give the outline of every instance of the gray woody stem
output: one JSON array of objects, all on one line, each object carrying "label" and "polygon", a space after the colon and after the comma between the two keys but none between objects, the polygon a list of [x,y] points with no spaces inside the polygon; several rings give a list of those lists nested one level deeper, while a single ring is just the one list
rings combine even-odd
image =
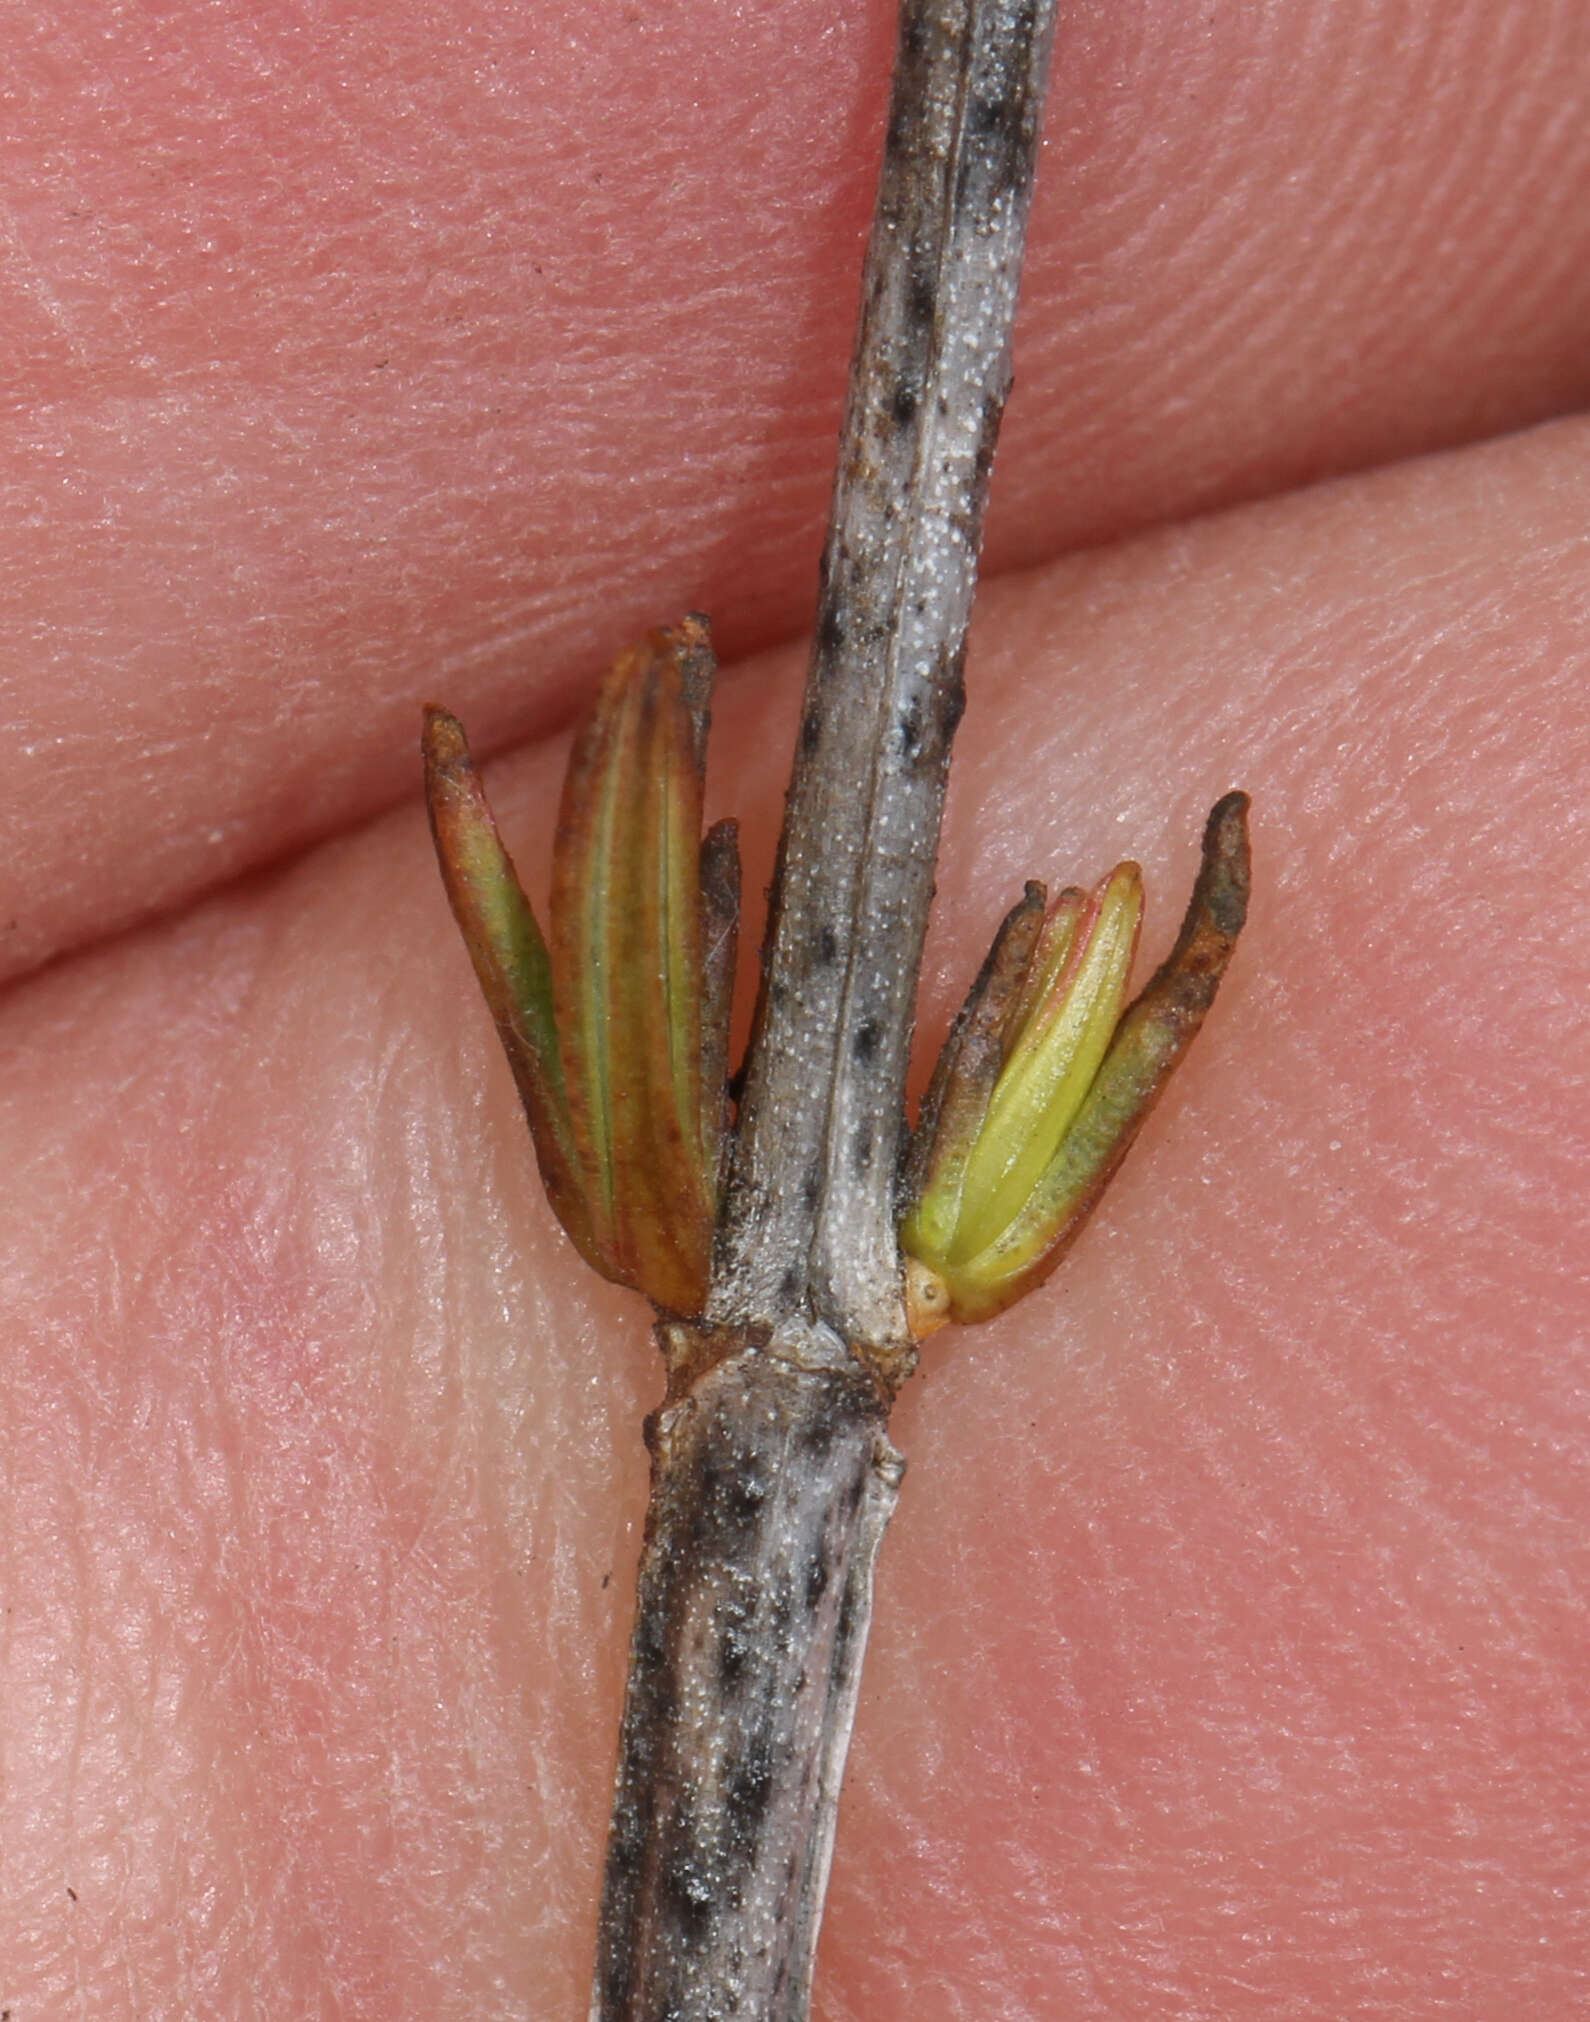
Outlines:
[{"label": "gray woody stem", "polygon": [[734,1352],[710,1367],[647,1423],[653,1470],[601,1917],[591,2022],[805,2022],[842,1774],[870,1615],[873,1560],[894,1505],[902,1465],[883,1433],[888,1406],[838,1341],[828,1336],[826,1367],[810,1351],[798,1365],[779,1352]]},{"label": "gray woody stem", "polygon": [[823,571],[823,594],[773,896],[766,969],[705,1325],[662,1324],[670,1392],[648,1427],[652,1477],[590,2013],[595,2022],[805,2022],[838,1796],[871,1609],[872,1569],[903,1466],[885,1436],[889,1401],[914,1359],[901,1297],[894,1190],[916,982],[931,888],[990,462],[1009,378],[1008,357],[1053,15],[1052,0],[904,0],[889,128]]},{"label": "gray woody stem", "polygon": [[951,740],[962,710],[962,667],[990,463],[1009,380],[1009,355],[1054,9],[1047,0],[904,0],[887,137],[823,571],[823,589],[773,898],[770,947],[714,1281],[713,1318],[762,1326],[805,1310],[858,1349],[893,1358],[905,1342],[893,1190],[917,976],[931,893]]}]

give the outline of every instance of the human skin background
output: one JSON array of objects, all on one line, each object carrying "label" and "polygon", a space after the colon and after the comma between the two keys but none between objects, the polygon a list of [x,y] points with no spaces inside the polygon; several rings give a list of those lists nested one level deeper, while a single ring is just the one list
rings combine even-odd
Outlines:
[{"label": "human skin background", "polygon": [[[41,11],[7,75],[5,539],[1,913],[14,983],[0,1006],[1,2006],[15,2019],[577,2017],[583,2006],[645,1477],[638,1422],[660,1389],[641,1302],[592,1280],[549,1222],[512,1092],[441,898],[414,789],[417,702],[441,697],[506,756],[491,785],[529,880],[541,885],[569,712],[636,629],[705,606],[731,655],[714,740],[711,809],[745,816],[752,896],[768,874],[812,587],[891,37],[887,7],[581,9]],[[912,1468],[885,1554],[819,1973],[819,2016],[1129,2021],[1564,2016],[1583,2002],[1590,1848],[1585,1219],[1590,433],[1574,416],[1590,384],[1590,30],[1578,1],[1109,6],[1066,7],[996,501],[921,1013],[933,1041],[1023,876],[1091,877],[1130,851],[1149,876],[1151,955],[1180,912],[1204,807],[1234,782],[1254,792],[1259,885],[1251,928],[1207,1031],[1064,1275],[1001,1323],[934,1342],[893,1423]]]}]

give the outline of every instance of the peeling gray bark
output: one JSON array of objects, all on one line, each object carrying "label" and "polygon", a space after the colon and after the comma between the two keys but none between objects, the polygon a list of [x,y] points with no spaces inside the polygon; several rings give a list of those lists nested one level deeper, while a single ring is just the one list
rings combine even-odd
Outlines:
[{"label": "peeling gray bark", "polygon": [[914,1005],[993,447],[1010,378],[1008,358],[1053,17],[1052,0],[904,0],[888,133],[823,570],[822,596],[775,883],[764,973],[705,1324],[663,1326],[670,1397],[649,1428],[654,1470],[605,1882],[590,2022],[805,2022],[837,1804],[871,1608],[872,1568],[903,1466],[884,1435],[890,1400],[915,1361],[902,1298],[895,1193]]}]

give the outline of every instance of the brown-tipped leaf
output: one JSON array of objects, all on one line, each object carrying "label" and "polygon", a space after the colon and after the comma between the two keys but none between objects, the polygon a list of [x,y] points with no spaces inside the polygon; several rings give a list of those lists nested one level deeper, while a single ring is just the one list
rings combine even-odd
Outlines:
[{"label": "brown-tipped leaf", "polygon": [[1251,877],[1246,795],[1232,792],[1215,805],[1205,828],[1201,869],[1177,940],[1166,960],[1122,1017],[1092,1086],[1025,1208],[998,1239],[956,1271],[952,1287],[955,1319],[967,1322],[993,1317],[1049,1275],[1080,1231],[1205,1018],[1245,921]]},{"label": "brown-tipped leaf", "polygon": [[428,812],[444,885],[481,988],[503,1044],[529,1121],[549,1203],[578,1249],[596,1269],[611,1276],[611,1260],[593,1232],[577,1170],[554,1023],[553,994],[547,948],[498,831],[459,721],[434,705],[425,710],[422,743]]},{"label": "brown-tipped leaf", "polygon": [[967,1166],[961,1212],[948,1260],[958,1265],[979,1255],[1021,1212],[1075,1117],[1115,1032],[1121,1014],[1141,915],[1141,876],[1136,864],[1123,863],[1078,907],[1074,902],[1058,905],[1045,924],[1058,930],[1040,945],[1043,992],[1021,1018]]},{"label": "brown-tipped leaf", "polygon": [[959,1216],[965,1172],[1006,1057],[1006,1038],[1044,926],[1046,894],[1043,884],[1028,881],[1022,898],[1003,920],[978,975],[945,1040],[924,1098],[902,1177],[902,1199],[907,1209],[901,1231],[902,1246],[914,1255],[935,1255],[948,1248]]}]

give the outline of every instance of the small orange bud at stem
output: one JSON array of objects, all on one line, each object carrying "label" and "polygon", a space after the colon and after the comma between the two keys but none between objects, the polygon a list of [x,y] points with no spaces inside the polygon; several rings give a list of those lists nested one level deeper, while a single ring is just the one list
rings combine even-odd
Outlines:
[{"label": "small orange bud at stem", "polygon": [[905,1264],[905,1301],[908,1325],[914,1341],[922,1341],[935,1333],[952,1320],[952,1298],[948,1285],[932,1268],[914,1258],[907,1258]]}]

